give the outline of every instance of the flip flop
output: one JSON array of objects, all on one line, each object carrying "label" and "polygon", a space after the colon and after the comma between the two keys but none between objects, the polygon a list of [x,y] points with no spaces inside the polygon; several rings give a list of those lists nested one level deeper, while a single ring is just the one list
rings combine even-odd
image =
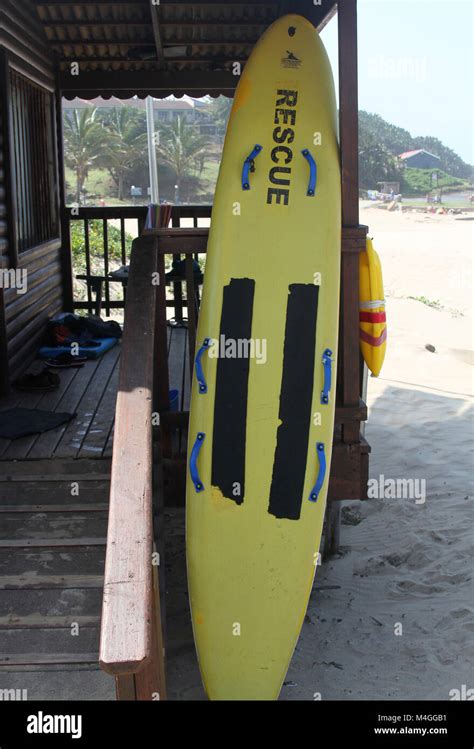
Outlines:
[{"label": "flip flop", "polygon": [[59,376],[45,369],[39,374],[28,373],[19,378],[15,384],[17,390],[29,392],[48,392],[56,389],[59,387],[60,381]]},{"label": "flip flop", "polygon": [[47,367],[54,368],[69,368],[73,367],[77,368],[82,367],[87,360],[87,357],[79,356],[74,356],[69,353],[62,353],[56,357],[47,359],[45,363]]}]

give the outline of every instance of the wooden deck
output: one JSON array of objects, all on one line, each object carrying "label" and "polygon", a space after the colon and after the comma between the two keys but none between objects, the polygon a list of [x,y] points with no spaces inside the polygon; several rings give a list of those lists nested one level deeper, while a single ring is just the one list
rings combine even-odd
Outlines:
[{"label": "wooden deck", "polygon": [[[16,407],[62,412],[77,413],[76,417],[68,424],[41,434],[12,440],[0,439],[0,461],[19,460],[43,460],[52,458],[66,460],[111,458],[112,453],[113,431],[120,359],[120,343],[99,359],[89,361],[80,369],[57,370],[61,381],[59,389],[43,394],[14,392],[7,398],[0,399],[0,411]],[[187,350],[187,328],[168,328],[168,350],[170,373],[170,387],[179,391],[179,409],[189,410],[190,388],[189,361]],[[41,363],[36,363],[35,367],[41,369]]]},{"label": "wooden deck", "polygon": [[53,458],[71,459],[111,457],[113,428],[119,368],[120,343],[99,359],[86,362],[83,368],[57,370],[61,381],[59,389],[44,394],[15,392],[0,401],[0,410],[19,407],[59,412],[77,413],[76,417],[68,424],[39,435],[34,435],[13,440],[0,439],[0,460],[37,460]]}]

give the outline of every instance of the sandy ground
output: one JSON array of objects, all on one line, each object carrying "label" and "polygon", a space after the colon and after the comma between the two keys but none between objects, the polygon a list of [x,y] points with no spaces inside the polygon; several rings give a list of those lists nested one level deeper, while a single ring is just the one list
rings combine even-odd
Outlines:
[{"label": "sandy ground", "polygon": [[[360,222],[368,225],[383,264],[390,340],[385,364],[379,379],[370,378],[368,392],[369,418],[365,435],[372,447],[370,478],[426,480],[426,498],[374,498],[367,502],[344,502],[340,553],[319,568],[301,636],[280,699],[347,699],[451,699],[455,690],[473,687],[473,513],[472,298],[473,221],[451,216],[392,213],[363,205]],[[182,511],[167,510],[168,633],[169,692],[172,699],[204,699],[195,657],[188,614],[183,557],[184,523]],[[425,348],[427,343],[436,348],[434,353]],[[424,297],[424,303],[408,297]]]}]

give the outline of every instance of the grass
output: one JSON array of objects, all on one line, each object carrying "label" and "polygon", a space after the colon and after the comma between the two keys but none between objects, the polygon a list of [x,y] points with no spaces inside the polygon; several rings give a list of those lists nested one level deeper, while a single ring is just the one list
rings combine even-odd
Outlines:
[{"label": "grass", "polygon": [[443,305],[441,304],[440,300],[431,300],[426,297],[421,295],[422,296],[409,296],[406,298],[420,302],[426,305],[435,309],[439,310],[443,309]]},{"label": "grass", "polygon": [[450,313],[452,317],[457,318],[464,317],[464,313],[458,309],[452,308],[447,308],[442,304],[440,300],[431,300],[421,294],[420,296],[411,296],[405,297],[412,300],[417,301],[423,304],[439,311],[444,310]]},{"label": "grass", "polygon": [[[441,170],[427,169],[417,169],[408,167],[404,170],[401,187],[403,194],[425,194],[437,189],[449,187],[458,188],[470,188],[469,182],[452,176]],[[435,171],[438,175],[438,184],[434,186],[432,180],[432,175]]]},{"label": "grass", "polygon": [[[85,189],[88,195],[87,203],[93,205],[98,203],[101,196],[109,206],[129,205],[133,203],[132,197],[127,196],[123,202],[116,197],[117,191],[116,185],[106,170],[100,169],[92,169],[85,183]],[[219,161],[210,157],[206,162],[200,176],[197,176],[197,172],[192,172],[196,186],[191,189],[189,202],[203,203],[203,196],[206,203],[214,195],[219,167]],[[174,180],[171,174],[159,173],[160,193],[169,200],[173,200],[174,191],[173,186]],[[72,204],[75,191],[75,177],[72,169],[66,168],[65,175],[67,186],[67,192]],[[147,204],[148,199],[145,193],[139,201],[140,204]]]}]

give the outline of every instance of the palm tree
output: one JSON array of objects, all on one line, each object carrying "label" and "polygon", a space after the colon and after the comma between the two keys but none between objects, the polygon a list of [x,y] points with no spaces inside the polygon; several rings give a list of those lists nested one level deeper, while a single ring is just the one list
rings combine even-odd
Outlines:
[{"label": "palm tree", "polygon": [[65,161],[67,166],[73,170],[76,178],[76,185],[75,200],[77,204],[81,204],[81,194],[90,170],[95,166],[99,166],[104,157],[104,129],[97,121],[97,108],[91,110],[85,109],[81,111],[76,109],[67,113],[64,119]]},{"label": "palm tree", "polygon": [[229,118],[233,102],[233,99],[232,99],[222,95],[212,100],[209,108],[209,112],[212,118],[213,123],[219,128],[225,131]]},{"label": "palm tree", "polygon": [[107,131],[110,136],[109,146],[107,150],[105,165],[117,187],[119,200],[124,200],[124,182],[128,174],[139,165],[147,163],[147,146],[146,123],[144,113],[138,112],[131,107],[125,106],[121,108],[114,108],[104,121]]},{"label": "palm tree", "polygon": [[188,123],[183,116],[178,115],[170,125],[162,127],[160,134],[160,143],[157,147],[157,151],[162,161],[172,169],[179,193],[184,180],[193,174],[196,169],[202,171],[206,159],[209,155],[209,140],[207,136],[202,136],[194,126]]}]

